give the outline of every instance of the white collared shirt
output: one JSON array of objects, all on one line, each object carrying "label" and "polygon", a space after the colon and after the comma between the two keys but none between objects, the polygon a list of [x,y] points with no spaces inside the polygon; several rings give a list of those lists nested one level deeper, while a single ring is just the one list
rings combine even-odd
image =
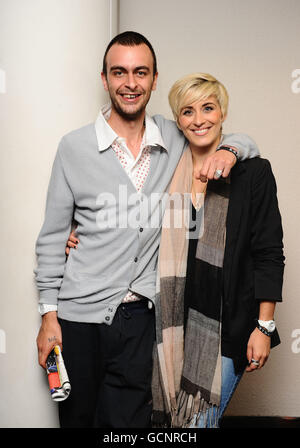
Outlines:
[{"label": "white collared shirt", "polygon": [[145,131],[142,140],[139,152],[136,159],[128,148],[125,139],[117,135],[115,131],[111,128],[107,122],[110,116],[111,110],[111,104],[108,104],[102,107],[96,121],[95,126],[99,151],[103,151],[111,147],[114,151],[120,162],[136,189],[140,191],[146,179],[150,169],[151,147],[156,146],[160,146],[166,149],[159,129],[152,118],[146,114],[145,119]]}]

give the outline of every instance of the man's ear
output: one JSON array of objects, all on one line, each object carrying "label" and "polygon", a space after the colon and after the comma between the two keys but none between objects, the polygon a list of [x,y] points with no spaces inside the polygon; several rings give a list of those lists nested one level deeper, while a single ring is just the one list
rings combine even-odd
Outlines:
[{"label": "man's ear", "polygon": [[105,74],[103,73],[105,72],[101,72],[101,77],[103,85],[105,90],[108,91],[108,87],[107,78]]},{"label": "man's ear", "polygon": [[154,78],[152,86],[152,91],[156,90],[157,82],[158,72],[156,72],[154,76]]}]

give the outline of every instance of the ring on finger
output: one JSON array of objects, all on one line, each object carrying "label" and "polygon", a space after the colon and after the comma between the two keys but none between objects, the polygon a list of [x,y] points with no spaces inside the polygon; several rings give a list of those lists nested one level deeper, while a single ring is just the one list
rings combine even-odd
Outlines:
[{"label": "ring on finger", "polygon": [[216,169],[215,174],[215,178],[219,179],[221,176],[223,172],[223,169]]},{"label": "ring on finger", "polygon": [[251,361],[251,363],[257,366],[259,366],[259,361],[252,358]]}]

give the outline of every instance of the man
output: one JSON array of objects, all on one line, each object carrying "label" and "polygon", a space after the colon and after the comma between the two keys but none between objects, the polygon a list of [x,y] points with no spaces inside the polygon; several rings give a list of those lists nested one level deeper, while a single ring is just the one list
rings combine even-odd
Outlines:
[{"label": "man", "polygon": [[[48,192],[45,220],[36,245],[38,260],[36,279],[40,294],[40,311],[43,316],[37,341],[40,365],[45,366],[46,358],[54,345],[61,345],[72,388],[71,397],[58,405],[61,427],[149,427],[151,418],[151,391],[152,349],[155,336],[154,312],[156,267],[161,227],[160,196],[166,191],[186,143],[174,123],[159,116],[153,120],[144,111],[157,82],[156,56],[151,45],[141,34],[125,31],[110,42],[104,56],[102,80],[111,100],[111,106],[103,108],[96,122],[68,134],[61,140],[54,163]],[[199,175],[212,178],[219,169],[227,176],[236,159],[235,155],[222,149],[205,162]],[[232,135],[222,142],[239,150],[239,157],[243,146],[252,150],[251,156],[257,155],[257,149],[246,136]],[[74,218],[81,244],[71,253],[66,263],[65,246]]]}]

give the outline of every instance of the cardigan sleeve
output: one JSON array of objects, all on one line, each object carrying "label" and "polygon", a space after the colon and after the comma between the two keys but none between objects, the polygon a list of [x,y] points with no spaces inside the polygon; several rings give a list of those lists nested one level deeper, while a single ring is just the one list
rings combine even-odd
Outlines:
[{"label": "cardigan sleeve", "polygon": [[222,140],[219,146],[228,146],[234,148],[238,150],[238,158],[241,162],[249,158],[259,157],[260,153],[259,149],[255,141],[251,137],[246,134],[242,133],[233,133],[229,134],[224,134]]},{"label": "cardigan sleeve", "polygon": [[60,153],[64,145],[64,139],[61,140],[53,165],[47,196],[46,207],[44,222],[38,237],[36,244],[37,266],[34,271],[36,283],[39,291],[40,303],[47,304],[56,305],[60,288],[63,278],[66,259],[65,249],[66,243],[71,227],[74,208],[74,197],[66,178]]},{"label": "cardigan sleeve", "polygon": [[258,300],[282,301],[282,288],[284,267],[283,242],[283,234],[281,218],[278,206],[276,182],[269,161],[264,159],[260,159],[260,166],[256,171],[252,183],[251,226],[251,250],[254,266],[254,278],[255,298]]}]

